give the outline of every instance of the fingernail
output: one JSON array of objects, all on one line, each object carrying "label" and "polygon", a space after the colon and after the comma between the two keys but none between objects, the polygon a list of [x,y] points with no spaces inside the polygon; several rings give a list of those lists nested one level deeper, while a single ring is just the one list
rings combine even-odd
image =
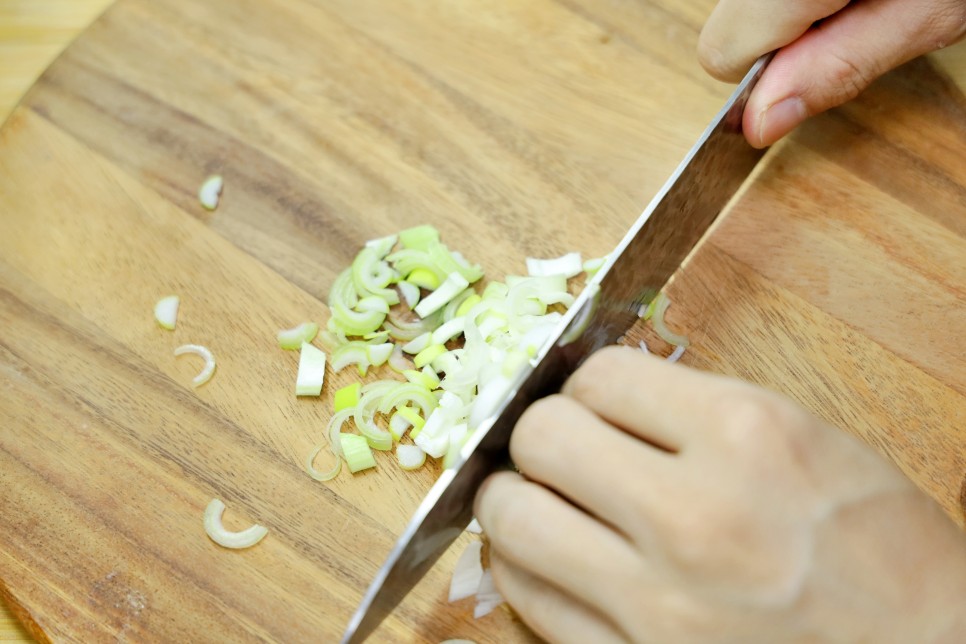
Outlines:
[{"label": "fingernail", "polygon": [[785,135],[806,119],[808,115],[804,102],[798,97],[791,97],[780,101],[765,109],[759,118],[758,134],[759,138],[759,145],[763,147],[770,145]]}]

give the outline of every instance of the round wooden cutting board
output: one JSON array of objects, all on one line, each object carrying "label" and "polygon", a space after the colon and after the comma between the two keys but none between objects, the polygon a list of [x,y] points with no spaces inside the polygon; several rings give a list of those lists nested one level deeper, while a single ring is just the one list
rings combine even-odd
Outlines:
[{"label": "round wooden cutting board", "polygon": [[[579,250],[588,258],[608,253],[697,138],[731,90],[702,73],[693,54],[698,32],[714,2],[547,0],[480,2],[341,0],[119,0],[50,67],[0,130],[0,555],[0,592],[35,636],[60,641],[332,641],[338,637],[383,558],[440,470],[400,471],[391,454],[379,454],[376,470],[319,484],[301,470],[305,454],[323,438],[333,391],[356,376],[330,373],[321,399],[296,399],[292,390],[298,355],[278,349],[275,333],[307,319],[325,323],[327,289],[366,240],[426,222],[494,279],[525,271],[524,258]],[[669,324],[692,338],[684,363],[757,382],[786,394],[889,456],[962,526],[960,491],[966,476],[966,130],[966,52],[961,46],[891,73],[853,103],[811,121],[769,153],[731,211],[670,285]],[[469,535],[462,537],[374,635],[372,641],[531,641],[535,637],[504,608],[474,621],[472,601],[446,602],[450,572]],[[212,497],[225,499],[230,530],[257,521],[271,530],[264,542],[247,551],[226,551],[206,539],[200,517]],[[190,386],[197,364],[171,355],[183,343],[206,343],[219,358],[215,377],[201,388]],[[161,330],[151,316],[156,299],[178,293],[183,303],[175,332]],[[212,172],[225,176],[224,198],[214,213],[198,205],[197,187]]]}]

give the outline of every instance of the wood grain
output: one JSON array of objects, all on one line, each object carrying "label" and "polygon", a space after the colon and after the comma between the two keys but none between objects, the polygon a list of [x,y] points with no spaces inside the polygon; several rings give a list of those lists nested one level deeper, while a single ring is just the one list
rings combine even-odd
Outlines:
[{"label": "wood grain", "polygon": [[[325,296],[333,278],[366,239],[427,221],[495,278],[522,270],[522,257],[580,250],[590,257],[610,250],[717,110],[730,89],[705,77],[691,53],[711,0],[687,3],[568,0],[473,2],[254,0],[120,0],[49,69],[0,132],[0,427],[0,589],[38,637],[82,641],[329,641],[338,635],[373,574],[436,472],[401,473],[383,453],[376,471],[319,485],[301,472],[300,460],[321,435],[330,410],[327,401],[296,400],[290,391],[297,357],[275,347],[274,332],[306,319],[326,320]],[[769,153],[741,200],[673,282],[670,321],[694,339],[685,362],[773,387],[878,448],[963,524],[960,500],[966,466],[966,167],[966,108],[961,47],[940,54],[948,78],[920,60],[891,75],[853,104],[813,121]],[[504,610],[474,622],[469,603],[446,604],[446,583],[458,550],[453,548],[384,625],[373,641],[528,641],[533,637]],[[270,527],[270,536],[254,550],[227,553],[206,540],[201,529],[201,512],[214,495],[227,501],[229,528],[257,521]],[[182,342],[206,342],[220,360],[214,380],[195,391],[189,384],[197,364],[170,354]],[[153,301],[171,291],[184,300],[177,331],[165,333],[150,318]],[[197,206],[196,187],[213,170],[227,177],[223,202],[213,214]],[[328,374],[328,391],[352,379],[351,374]]]},{"label": "wood grain", "polygon": [[[114,0],[8,0],[0,3],[0,123],[4,120],[27,90],[60,52]],[[29,635],[5,604],[0,600],[0,641],[30,641]]]}]

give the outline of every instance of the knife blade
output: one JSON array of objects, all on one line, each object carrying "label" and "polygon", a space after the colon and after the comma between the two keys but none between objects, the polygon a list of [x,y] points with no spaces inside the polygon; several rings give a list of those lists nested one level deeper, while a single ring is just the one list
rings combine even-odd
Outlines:
[{"label": "knife blade", "polygon": [[512,428],[525,409],[536,400],[557,391],[585,357],[602,347],[616,342],[639,318],[639,310],[656,296],[698,244],[756,166],[764,151],[751,148],[741,132],[742,115],[747,99],[771,57],[770,53],[756,62],[694,146],[575,301],[552,336],[526,369],[519,373],[497,411],[479,425],[451,468],[445,470],[426,496],[375,577],[343,635],[342,644],[361,643],[401,601],[471,521],[474,496],[488,474],[510,466],[508,448]]}]

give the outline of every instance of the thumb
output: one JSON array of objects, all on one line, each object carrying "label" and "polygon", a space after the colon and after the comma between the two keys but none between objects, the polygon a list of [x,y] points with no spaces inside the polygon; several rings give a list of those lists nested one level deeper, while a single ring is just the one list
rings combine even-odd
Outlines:
[{"label": "thumb", "polygon": [[957,41],[966,33],[966,3],[961,0],[858,0],[824,21],[778,52],[756,87],[745,109],[743,127],[749,142],[758,148],[771,145],[807,118],[853,99],[879,76],[909,60]]}]

